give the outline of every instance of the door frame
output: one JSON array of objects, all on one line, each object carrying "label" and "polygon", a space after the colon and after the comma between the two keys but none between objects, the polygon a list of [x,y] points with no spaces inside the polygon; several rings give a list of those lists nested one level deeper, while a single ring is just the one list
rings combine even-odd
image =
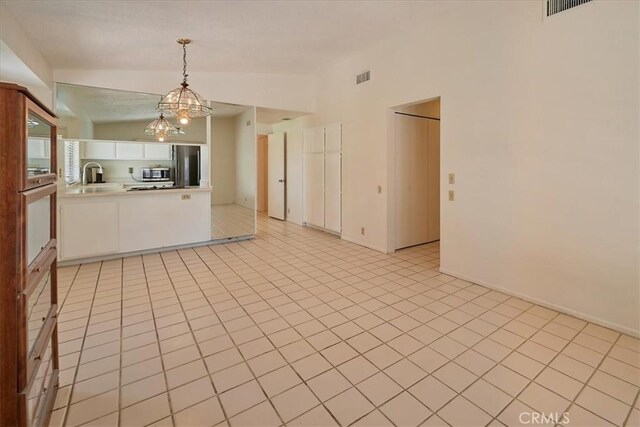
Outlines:
[{"label": "door frame", "polygon": [[[435,96],[406,104],[398,105],[387,109],[387,172],[387,238],[386,253],[392,253],[396,252],[396,231],[397,209],[397,191],[396,168],[396,154],[397,142],[395,136],[395,118],[396,112],[403,112],[399,109],[438,100],[439,98],[441,103],[440,110],[440,119],[442,124],[442,96]],[[440,207],[440,241],[444,240],[443,229],[443,198],[446,191],[444,177],[443,158],[443,130],[441,125],[440,130]]]}]

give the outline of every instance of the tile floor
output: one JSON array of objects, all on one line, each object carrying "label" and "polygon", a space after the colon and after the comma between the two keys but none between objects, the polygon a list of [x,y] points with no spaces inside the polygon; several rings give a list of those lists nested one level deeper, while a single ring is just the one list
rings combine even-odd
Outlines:
[{"label": "tile floor", "polygon": [[533,423],[523,412],[569,413],[569,426],[640,425],[639,340],[438,272],[438,244],[429,244],[386,255],[343,241],[324,233],[260,217],[258,238],[248,241],[127,258],[60,269],[60,319],[61,387],[50,425],[139,426],[246,426],[311,425],[315,426],[514,425]]},{"label": "tile floor", "polygon": [[254,234],[256,222],[255,211],[237,204],[227,204],[225,205],[212,205],[211,210],[212,214],[211,231],[213,239],[221,239],[230,237],[245,236]]}]

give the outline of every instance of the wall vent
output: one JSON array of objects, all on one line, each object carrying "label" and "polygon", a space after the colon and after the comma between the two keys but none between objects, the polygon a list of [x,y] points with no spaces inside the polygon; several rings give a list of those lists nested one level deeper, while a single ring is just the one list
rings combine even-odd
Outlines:
[{"label": "wall vent", "polygon": [[356,76],[356,84],[360,84],[370,80],[370,71],[368,70],[361,73]]},{"label": "wall vent", "polygon": [[567,10],[581,5],[593,1],[591,0],[546,0],[546,16],[550,16]]}]

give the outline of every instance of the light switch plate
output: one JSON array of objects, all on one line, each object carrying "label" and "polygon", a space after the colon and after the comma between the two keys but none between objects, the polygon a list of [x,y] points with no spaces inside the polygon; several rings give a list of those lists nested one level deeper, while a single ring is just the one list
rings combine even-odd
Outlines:
[{"label": "light switch plate", "polygon": [[182,194],[181,196],[181,200],[190,200],[191,198],[191,194]]},{"label": "light switch plate", "polygon": [[449,201],[454,201],[454,192],[453,190],[449,190],[448,193],[448,197]]},{"label": "light switch plate", "polygon": [[455,175],[454,173],[450,173],[449,172],[448,177],[449,184],[455,184]]}]

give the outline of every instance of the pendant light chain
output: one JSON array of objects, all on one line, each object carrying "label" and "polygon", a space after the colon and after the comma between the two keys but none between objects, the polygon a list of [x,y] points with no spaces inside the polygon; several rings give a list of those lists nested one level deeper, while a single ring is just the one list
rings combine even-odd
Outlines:
[{"label": "pendant light chain", "polygon": [[183,46],[183,82],[186,83],[188,74],[186,72],[187,67],[186,54],[186,43],[184,43]]}]

